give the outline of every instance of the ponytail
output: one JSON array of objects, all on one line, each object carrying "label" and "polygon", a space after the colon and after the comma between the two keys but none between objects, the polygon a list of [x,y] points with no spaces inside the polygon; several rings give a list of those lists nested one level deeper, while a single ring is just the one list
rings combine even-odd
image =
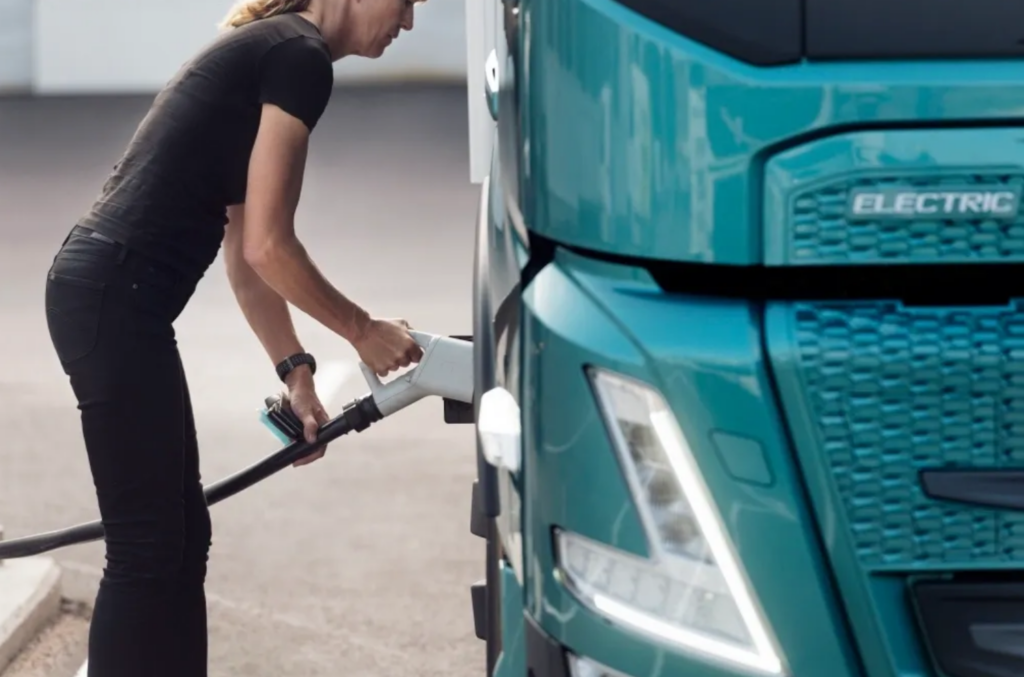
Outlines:
[{"label": "ponytail", "polygon": [[220,27],[227,28],[235,28],[258,20],[285,13],[305,11],[309,6],[311,0],[242,0],[233,7],[223,21]]}]

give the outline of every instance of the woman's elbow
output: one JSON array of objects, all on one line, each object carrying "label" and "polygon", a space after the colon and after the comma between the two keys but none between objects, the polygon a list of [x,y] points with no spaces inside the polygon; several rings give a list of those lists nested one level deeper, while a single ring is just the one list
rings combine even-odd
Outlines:
[{"label": "woman's elbow", "polygon": [[240,233],[238,244],[242,260],[256,271],[264,271],[274,268],[282,256],[286,255],[294,240],[294,232],[289,221],[280,214],[278,209],[270,210],[258,204],[258,208],[250,207],[246,214],[245,226]]},{"label": "woman's elbow", "polygon": [[263,272],[273,267],[275,255],[274,247],[271,244],[264,241],[248,242],[243,244],[242,251],[242,258],[247,265],[258,272]]},{"label": "woman's elbow", "polygon": [[284,234],[270,237],[262,235],[257,236],[255,233],[250,237],[245,238],[242,244],[242,257],[246,264],[262,275],[273,272],[280,267],[282,261],[288,257],[295,239]]}]

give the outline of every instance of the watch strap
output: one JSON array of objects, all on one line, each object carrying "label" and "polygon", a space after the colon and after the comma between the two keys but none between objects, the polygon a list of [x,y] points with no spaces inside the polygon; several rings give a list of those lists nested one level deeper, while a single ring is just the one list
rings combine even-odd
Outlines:
[{"label": "watch strap", "polygon": [[275,369],[281,381],[285,381],[286,378],[295,368],[304,364],[310,366],[312,375],[316,373],[316,363],[315,359],[311,354],[303,352],[292,355],[286,358],[276,365]]}]

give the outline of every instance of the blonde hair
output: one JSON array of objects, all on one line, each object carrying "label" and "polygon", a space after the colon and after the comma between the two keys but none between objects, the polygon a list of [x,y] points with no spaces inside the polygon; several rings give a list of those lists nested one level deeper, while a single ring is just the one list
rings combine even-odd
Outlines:
[{"label": "blonde hair", "polygon": [[224,28],[236,28],[255,21],[277,15],[293,12],[305,11],[309,7],[311,0],[242,0],[231,9],[220,25]]}]

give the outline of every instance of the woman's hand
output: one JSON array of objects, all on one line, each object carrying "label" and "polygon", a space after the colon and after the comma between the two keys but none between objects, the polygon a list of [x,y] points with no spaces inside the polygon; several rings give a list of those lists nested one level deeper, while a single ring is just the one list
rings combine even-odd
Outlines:
[{"label": "woman's hand", "polygon": [[[286,402],[293,412],[304,425],[304,436],[307,442],[315,442],[319,427],[329,421],[330,417],[325,410],[316,393],[313,379],[307,366],[301,366],[291,373],[286,381],[288,385],[288,392],[286,396]],[[326,446],[318,448],[303,458],[293,463],[293,467],[307,465],[323,457],[326,451]]]},{"label": "woman's hand", "polygon": [[370,319],[367,325],[353,344],[363,362],[379,376],[384,377],[390,372],[419,362],[423,355],[423,350],[409,334],[410,324],[402,319]]}]

